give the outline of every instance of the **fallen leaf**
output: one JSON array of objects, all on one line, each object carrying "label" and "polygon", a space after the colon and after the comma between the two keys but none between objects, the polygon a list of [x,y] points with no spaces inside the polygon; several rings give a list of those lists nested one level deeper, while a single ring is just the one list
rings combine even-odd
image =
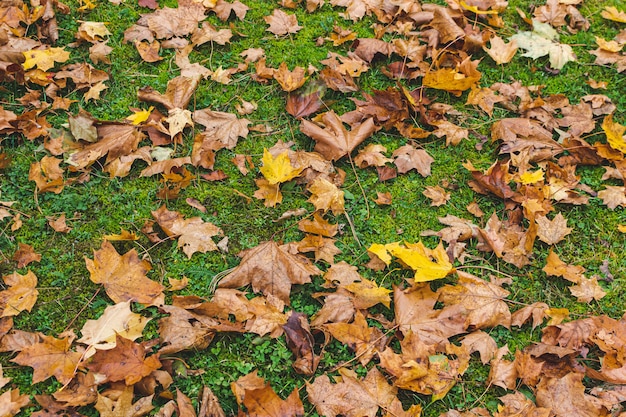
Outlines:
[{"label": "fallen leaf", "polygon": [[146,305],[161,304],[164,296],[162,292],[164,288],[161,284],[151,280],[145,275],[150,269],[150,264],[146,261],[140,261],[137,252],[133,249],[121,256],[117,252],[109,241],[103,240],[100,250],[94,252],[94,260],[85,257],[86,267],[90,273],[90,280],[97,284],[103,284],[107,295],[116,303],[132,300]]},{"label": "fallen leaf", "polygon": [[337,160],[351,153],[357,146],[374,133],[377,128],[374,123],[372,118],[369,118],[362,123],[352,126],[352,130],[348,131],[339,117],[333,110],[323,114],[320,118],[324,126],[323,128],[307,120],[302,120],[300,127],[301,132],[315,140],[316,144],[314,150],[320,153],[327,158],[333,161]]},{"label": "fallen leaf", "polygon": [[94,407],[99,412],[101,417],[139,417],[147,414],[153,409],[152,402],[153,395],[141,398],[134,403],[132,402],[134,389],[133,386],[126,386],[118,396],[111,398],[98,393],[98,399]]},{"label": "fallen leaf", "polygon": [[558,43],[558,33],[549,25],[533,19],[533,32],[526,31],[517,33],[509,39],[516,42],[519,48],[527,51],[521,55],[533,59],[547,55],[549,56],[550,66],[557,70],[561,70],[565,64],[571,61],[575,61],[576,57],[572,49],[569,45]]},{"label": "fallen leaf", "polygon": [[82,353],[70,350],[73,341],[73,337],[66,337],[58,339],[51,336],[41,335],[41,341],[32,345],[26,347],[11,361],[20,365],[29,366],[34,369],[32,380],[33,384],[43,381],[52,376],[54,376],[61,384],[65,384],[69,383],[77,371],[79,364],[82,359]]},{"label": "fallen leaf", "polygon": [[107,381],[124,381],[128,387],[138,382],[153,371],[160,368],[161,364],[157,355],[153,355],[146,357],[146,349],[140,344],[134,342],[119,335],[116,335],[115,342],[115,347],[109,350],[98,350],[91,358],[86,367],[90,370],[104,375]]},{"label": "fallen leaf", "polygon": [[316,210],[321,210],[325,212],[329,210],[335,215],[337,215],[345,212],[344,192],[335,185],[324,178],[318,177],[309,185],[309,189],[311,195],[308,201],[312,203],[315,206]]},{"label": "fallen leaf", "polygon": [[116,334],[130,340],[135,340],[142,336],[143,329],[150,320],[132,312],[130,308],[131,301],[125,301],[106,308],[101,316],[96,320],[87,320],[81,330],[82,337],[76,341],[89,346],[85,353],[85,357],[91,357],[96,350],[108,350],[115,347],[116,339]]},{"label": "fallen leaf", "polygon": [[567,221],[560,212],[550,221],[546,216],[540,215],[535,219],[538,225],[538,229],[537,234],[540,240],[549,245],[553,245],[564,239],[564,237],[571,233],[573,228],[567,228]]},{"label": "fallen leaf", "polygon": [[440,186],[426,186],[422,194],[431,200],[431,206],[438,206],[445,205],[449,200],[451,196],[448,192]]},{"label": "fallen leaf", "polygon": [[55,63],[62,63],[67,61],[70,57],[70,53],[66,51],[61,47],[53,47],[53,48],[34,50],[23,52],[25,60],[22,64],[23,68],[26,70],[36,67],[42,71],[47,71],[55,66]]},{"label": "fallen leaf", "polygon": [[25,310],[30,312],[36,301],[38,296],[37,283],[37,277],[32,271],[28,271],[25,275],[21,275],[16,272],[10,275],[3,276],[3,281],[8,288],[0,292],[0,317],[6,317],[15,316]]},{"label": "fallen leaf", "polygon": [[31,245],[20,243],[18,243],[18,248],[14,254],[11,260],[17,261],[17,268],[22,268],[33,262],[41,262],[41,254],[35,252],[33,247]]},{"label": "fallen leaf", "polygon": [[260,169],[261,172],[270,185],[282,183],[290,180],[298,176],[302,172],[302,168],[297,168],[292,166],[287,151],[281,153],[275,157],[266,149],[264,149],[264,154],[262,160],[263,164]]},{"label": "fallen leaf", "polygon": [[302,27],[298,25],[297,19],[295,14],[288,14],[283,11],[279,9],[275,9],[271,15],[264,17],[265,22],[271,26],[265,30],[269,31],[277,36],[282,36],[286,35],[290,33],[297,33]]},{"label": "fallen leaf", "polygon": [[283,250],[273,241],[268,241],[241,253],[243,258],[238,266],[229,274],[220,281],[219,288],[236,288],[251,284],[254,291],[275,296],[285,304],[290,305],[289,296],[292,284],[304,284],[310,282],[310,275],[318,275],[322,272],[316,267],[308,263],[306,259],[295,256]]},{"label": "fallen leaf", "polygon": [[385,378],[374,366],[363,380],[359,380],[353,372],[341,367],[339,371],[341,376],[336,384],[331,383],[329,378],[326,374],[316,377],[312,383],[306,382],[306,387],[309,401],[313,404],[320,415],[332,417],[339,415],[347,417],[375,417],[380,407],[384,409],[391,404],[396,395],[397,390],[392,386],[388,384]]}]

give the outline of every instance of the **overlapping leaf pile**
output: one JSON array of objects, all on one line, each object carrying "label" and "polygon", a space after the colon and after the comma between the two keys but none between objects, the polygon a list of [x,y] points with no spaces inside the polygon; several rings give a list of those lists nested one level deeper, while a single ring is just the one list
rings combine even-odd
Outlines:
[{"label": "overlapping leaf pile", "polygon": [[[147,277],[152,265],[132,250],[120,255],[110,241],[138,239],[130,233],[106,237],[100,249],[84,258],[91,281],[101,285],[112,303],[99,319],[86,321],[78,337],[73,329],[55,336],[13,329],[12,317],[34,308],[37,297],[37,277],[31,271],[3,276],[7,288],[0,293],[1,328],[0,351],[17,353],[11,362],[33,368],[33,384],[54,377],[63,387],[50,395],[34,396],[41,409],[32,415],[80,415],[79,407],[92,406],[104,416],[141,416],[153,410],[153,395],[175,398],[162,407],[159,415],[197,415],[189,397],[170,390],[179,352],[206,349],[219,331],[284,337],[293,354],[294,371],[310,377],[305,387],[309,401],[322,416],[420,415],[419,404],[404,410],[397,391],[406,390],[441,400],[464,375],[475,352],[489,368],[488,385],[507,389],[496,416],[619,415],[626,382],[626,323],[604,316],[567,321],[569,312],[540,302],[521,307],[508,301],[507,280],[492,275],[487,281],[462,270],[466,257],[485,252],[521,268],[531,263],[537,239],[552,247],[572,231],[557,205],[583,205],[597,195],[610,210],[626,207],[626,187],[609,185],[595,191],[581,183],[576,170],[581,165],[601,165],[607,170],[603,180],[626,178],[626,128],[613,120],[616,109],[607,95],[589,95],[572,104],[563,95],[543,95],[540,88],[513,82],[480,87],[479,60],[472,57],[484,50],[498,65],[510,61],[518,46],[534,59],[548,54],[551,68],[559,71],[576,58],[570,47],[559,43],[557,30],[582,31],[590,26],[575,2],[550,1],[534,10],[531,31],[517,33],[507,45],[496,33],[504,24],[500,15],[508,5],[501,1],[450,2],[447,7],[414,1],[330,0],[351,21],[373,16],[377,38],[362,38],[338,25],[324,42],[352,45],[347,56],[332,52],[310,68],[269,67],[261,49],[248,49],[237,66],[212,70],[189,60],[193,49],[208,42],[222,46],[238,35],[205,22],[206,15],[213,12],[220,20],[243,19],[249,7],[238,1],[181,1],[176,9],[145,2],[141,5],[158,10],[144,16],[123,34],[146,62],[158,62],[160,48],[173,48],[181,75],[171,79],[163,93],[146,86],[137,92],[137,99],[150,105],[121,121],[98,120],[85,111],[68,115],[68,127],[50,125],[46,116],[69,108],[68,88],[85,91],[84,100],[98,100],[109,75],[86,62],[59,66],[71,57],[63,47],[53,47],[57,39],[55,12],[71,12],[64,4],[49,0],[37,8],[22,4],[3,6],[2,80],[28,88],[20,103],[27,109],[19,115],[2,108],[0,133],[41,141],[48,154],[31,166],[29,177],[39,193],[61,193],[66,185],[88,181],[92,170],[101,169],[112,177],[127,177],[135,163],[142,166],[141,176],[161,175],[160,200],[176,199],[197,172],[208,181],[224,179],[224,173],[214,169],[216,151],[235,148],[251,129],[268,131],[243,117],[256,111],[256,103],[242,102],[236,114],[209,109],[189,110],[190,99],[205,80],[228,84],[236,73],[248,73],[258,83],[276,83],[286,94],[286,111],[299,121],[299,131],[316,142],[312,152],[292,149],[294,143],[277,143],[263,154],[254,196],[273,208],[284,200],[280,186],[291,181],[301,185],[314,209],[285,213],[286,217],[308,215],[297,223],[305,238],[288,244],[270,240],[241,252],[239,266],[224,275],[210,301],[196,296],[175,296],[166,304],[163,285]],[[432,135],[453,146],[468,138],[470,131],[457,123],[454,107],[428,97],[433,88],[459,96],[469,89],[467,103],[491,116],[496,105],[507,109],[512,116],[491,124],[491,140],[498,143],[500,157],[485,171],[466,161],[473,191],[502,200],[502,215],[492,214],[484,227],[450,214],[439,221],[446,227],[422,234],[441,238],[434,250],[419,242],[370,242],[368,268],[378,270],[397,265],[415,272],[412,278],[390,290],[360,275],[357,266],[334,260],[341,253],[334,240],[340,227],[330,219],[346,215],[343,186],[346,173],[334,166],[343,159],[359,169],[375,168],[382,182],[415,170],[423,177],[430,176],[433,159],[418,142]],[[175,238],[188,258],[199,252],[226,250],[228,241],[220,227],[198,217],[186,218],[162,205],[141,230],[153,243]],[[283,401],[255,371],[230,384],[241,411],[250,415],[303,415],[302,391],[295,390]],[[567,264],[551,251],[543,272],[571,281],[570,292],[583,304],[606,296],[596,277],[586,277],[584,267]],[[499,326],[543,326],[541,342],[512,353],[484,331]],[[87,42],[92,64],[108,63],[107,28],[103,22],[83,22],[76,35],[78,47]],[[291,309],[291,286],[309,284],[314,276],[322,276],[326,292],[314,294],[323,304],[313,317]],[[316,371],[325,348],[333,338],[349,346],[356,356],[333,376]],[[285,9],[303,7],[287,0],[264,19],[275,36],[295,35],[301,29],[294,14]],[[597,64],[613,64],[623,72],[626,30],[611,41],[598,39]],[[377,60],[386,60],[381,71],[397,84],[383,91],[361,92],[357,79]],[[158,337],[147,341],[143,331],[149,319],[131,311],[132,302],[155,307],[164,315],[158,322]],[[0,397],[1,415],[12,416],[32,401],[29,396],[9,388]],[[341,115],[325,108],[323,96],[327,89],[349,95],[356,109]],[[378,130],[395,131],[408,141],[393,151],[375,142]],[[209,387],[205,388],[198,415],[224,415]],[[22,243],[14,256],[18,269],[40,260],[33,248]],[[6,201],[0,204],[0,218],[19,230],[21,216]],[[425,193],[435,206],[446,204],[453,189],[427,187]],[[233,160],[244,177],[255,168],[252,156],[238,154]],[[445,413],[449,417],[491,415],[485,408]],[[188,154],[177,154],[177,148],[199,124]],[[600,128],[607,139],[590,144],[582,136]],[[623,12],[609,7],[602,13],[605,18],[624,22]],[[63,216],[49,221],[59,234],[69,231]],[[369,312],[380,305],[393,311],[393,321]],[[610,384],[589,390],[582,384],[584,377]],[[28,24],[38,26],[38,41],[25,37]],[[360,378],[350,366],[358,363],[370,370]],[[325,2],[307,0],[306,11],[313,12]],[[433,291],[429,282],[448,277],[448,283]],[[183,289],[186,281],[171,279],[169,290]],[[475,203],[467,208],[477,219],[485,215]],[[599,361],[596,367],[583,361],[592,350]],[[534,402],[518,391],[522,384],[533,391]],[[390,204],[392,196],[378,195],[378,204]],[[202,211],[203,205],[191,199],[188,203]]]}]

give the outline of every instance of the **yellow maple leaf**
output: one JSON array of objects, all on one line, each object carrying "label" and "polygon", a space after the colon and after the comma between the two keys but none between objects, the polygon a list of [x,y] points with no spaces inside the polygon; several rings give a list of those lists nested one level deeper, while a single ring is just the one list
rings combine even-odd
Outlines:
[{"label": "yellow maple leaf", "polygon": [[140,110],[135,112],[131,115],[125,118],[129,121],[134,125],[138,125],[144,122],[149,118],[151,113],[154,108],[154,106],[149,106],[151,107],[147,110]]},{"label": "yellow maple leaf", "polygon": [[426,247],[420,242],[414,244],[406,243],[402,245],[397,242],[385,245],[386,249],[406,265],[415,271],[414,282],[425,282],[443,278],[454,271],[454,267],[450,262],[447,254],[441,243],[433,250]]},{"label": "yellow maple leaf", "polygon": [[604,10],[601,12],[601,16],[606,19],[618,22],[625,23],[626,23],[626,13],[623,11],[618,10],[616,7],[610,6],[606,6]]},{"label": "yellow maple leaf", "polygon": [[22,65],[25,71],[26,70],[36,67],[41,70],[46,71],[54,66],[55,62],[61,63],[67,61],[71,55],[61,47],[51,48],[42,50],[31,50],[23,52],[26,59]]},{"label": "yellow maple leaf", "polygon": [[375,255],[381,260],[388,266],[391,262],[392,258],[388,251],[387,252],[386,246],[381,244],[375,243],[373,243],[367,250],[371,253]]},{"label": "yellow maple leaf", "polygon": [[270,184],[282,183],[290,180],[298,176],[302,172],[302,168],[296,168],[291,165],[291,162],[288,156],[288,151],[285,151],[275,157],[266,149],[264,149],[264,154],[262,159],[263,165],[260,169],[261,172]]},{"label": "yellow maple leaf", "polygon": [[430,88],[439,89],[451,92],[456,91],[464,91],[474,86],[481,77],[478,75],[474,75],[468,76],[451,68],[442,68],[435,71],[430,71],[426,73],[423,79],[423,85]]},{"label": "yellow maple leaf", "polygon": [[523,185],[526,185],[535,183],[544,180],[544,173],[542,169],[533,172],[529,171],[527,171],[520,175],[520,180]]},{"label": "yellow maple leaf", "polygon": [[626,126],[621,125],[613,121],[612,113],[611,115],[606,116],[602,124],[602,128],[606,135],[609,145],[614,149],[626,153],[626,141],[624,137],[624,133],[626,132]]},{"label": "yellow maple leaf", "polygon": [[316,210],[321,210],[325,212],[331,210],[334,215],[345,213],[345,205],[344,192],[341,190],[334,184],[323,178],[319,177],[312,181],[309,187],[311,195],[308,201],[314,205]]},{"label": "yellow maple leaf", "polygon": [[481,10],[476,6],[470,5],[464,1],[462,0],[458,3],[462,8],[472,12],[476,14],[486,14],[497,15],[499,11],[493,10]]}]

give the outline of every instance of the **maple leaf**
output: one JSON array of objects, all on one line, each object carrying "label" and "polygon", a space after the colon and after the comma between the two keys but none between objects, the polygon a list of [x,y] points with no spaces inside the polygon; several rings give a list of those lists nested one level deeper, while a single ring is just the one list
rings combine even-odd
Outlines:
[{"label": "maple leaf", "polygon": [[498,324],[510,329],[511,318],[511,314],[507,304],[504,300],[510,293],[497,284],[488,282],[468,273],[461,271],[456,271],[459,278],[457,285],[443,287],[439,290],[440,296],[440,301],[447,305],[459,305],[464,307],[467,315],[467,326],[475,328],[496,327]]},{"label": "maple leaf", "polygon": [[289,296],[292,284],[301,284],[310,283],[310,275],[318,275],[322,272],[316,267],[308,263],[305,259],[291,254],[280,248],[276,242],[268,241],[241,253],[243,257],[239,265],[229,274],[221,280],[218,286],[222,288],[236,288],[251,284],[254,291],[275,296],[284,303],[289,305]]},{"label": "maple leaf", "polygon": [[41,254],[36,253],[31,245],[20,243],[19,242],[18,247],[12,258],[15,261],[17,261],[17,267],[22,268],[26,266],[32,262],[41,262]]},{"label": "maple leaf", "polygon": [[395,320],[403,334],[413,333],[419,336],[425,343],[441,347],[447,345],[450,337],[466,332],[466,316],[464,307],[460,305],[452,305],[439,310],[433,309],[439,296],[432,291],[428,285],[424,285],[404,291],[398,287],[394,287],[394,308]]},{"label": "maple leaf", "polygon": [[350,347],[355,353],[361,365],[366,366],[377,353],[383,351],[386,344],[386,338],[380,329],[374,327],[370,327],[362,313],[357,310],[353,323],[333,323],[324,325],[324,327],[334,338]]},{"label": "maple leaf", "polygon": [[609,209],[613,210],[619,206],[626,207],[626,187],[620,186],[605,185],[605,189],[599,191],[597,195]]},{"label": "maple leaf", "polygon": [[67,61],[70,57],[70,53],[66,51],[61,47],[50,48],[41,50],[31,50],[23,52],[25,60],[22,64],[23,68],[26,70],[36,67],[42,71],[46,71],[49,69],[54,67],[55,63],[62,63]]},{"label": "maple leaf", "polygon": [[89,345],[84,357],[90,357],[97,350],[107,350],[115,347],[116,335],[119,335],[125,338],[133,341],[142,336],[143,329],[150,320],[132,312],[130,308],[131,301],[125,301],[112,306],[108,306],[97,320],[87,320],[81,330],[82,337],[77,342]]},{"label": "maple leaf", "polygon": [[206,348],[213,339],[216,331],[206,322],[213,321],[213,324],[220,324],[215,320],[208,320],[190,312],[180,307],[164,305],[159,308],[170,316],[159,320],[159,333],[161,345],[159,352],[162,354],[169,354],[185,350],[192,349],[202,350]]},{"label": "maple leaf", "polygon": [[254,192],[254,197],[258,199],[265,199],[264,205],[267,207],[274,207],[278,204],[282,202],[283,195],[280,191],[278,183],[274,184],[270,184],[265,178],[260,178],[255,180],[256,185],[260,188]]},{"label": "maple leaf", "polygon": [[146,358],[146,349],[140,344],[134,342],[119,335],[116,335],[115,348],[104,351],[98,350],[91,358],[89,362],[86,366],[90,370],[104,375],[108,381],[125,381],[127,386],[132,385],[138,382],[153,371],[160,368],[161,364],[157,355],[153,355]]},{"label": "maple leaf", "polygon": [[211,238],[214,236],[223,234],[221,229],[209,222],[205,222],[199,217],[193,217],[185,220],[180,213],[168,210],[164,204],[162,207],[155,211],[151,212],[153,216],[165,233],[171,237],[178,237],[178,248],[182,247],[189,260],[195,252],[205,253],[208,251],[213,251],[218,249],[216,245]]},{"label": "maple leaf", "polygon": [[167,110],[171,110],[175,108],[185,109],[186,108],[199,83],[199,77],[190,77],[178,76],[168,81],[165,94],[161,94],[150,87],[143,87],[138,92],[138,99],[142,101],[158,103],[162,104]]},{"label": "maple leaf", "polygon": [[415,244],[408,243],[402,244],[396,242],[384,245],[384,249],[397,258],[404,264],[415,271],[415,275],[413,279],[414,283],[429,281],[443,278],[455,271],[443,246],[441,243],[433,250],[425,247],[421,241]]},{"label": "maple leaf", "polygon": [[85,257],[86,266],[90,273],[90,280],[97,284],[103,284],[107,295],[116,303],[132,300],[146,305],[161,304],[164,296],[162,292],[164,287],[160,284],[147,278],[145,274],[150,268],[150,264],[146,261],[140,261],[137,252],[133,249],[121,256],[117,252],[110,242],[104,240],[99,251],[94,251],[94,260]]},{"label": "maple leaf", "polygon": [[626,23],[626,12],[618,10],[616,7],[610,6],[606,6],[602,12],[601,11],[601,16],[606,19],[615,21],[617,22]]},{"label": "maple leaf", "polygon": [[438,185],[436,186],[426,186],[422,194],[431,200],[431,206],[435,206],[435,207],[439,206],[444,205],[450,200],[451,195],[444,189]]},{"label": "maple leaf", "polygon": [[538,226],[537,234],[540,240],[550,245],[554,245],[564,239],[573,229],[567,227],[567,221],[560,212],[551,221],[545,216],[539,216],[535,219]]},{"label": "maple leaf", "polygon": [[292,166],[289,157],[288,151],[282,152],[275,157],[265,148],[262,160],[263,165],[260,169],[261,172],[270,185],[286,182],[298,176],[302,172],[302,168],[297,168]]},{"label": "maple leaf", "polygon": [[451,68],[442,68],[435,71],[431,71],[427,72],[423,79],[423,85],[431,88],[444,90],[456,95],[456,96],[460,96],[461,92],[472,88],[477,83],[481,76],[479,72],[478,75],[467,76],[461,72]]},{"label": "maple leaf", "polygon": [[286,63],[282,62],[277,70],[275,70],[273,74],[273,78],[279,83],[283,91],[290,92],[295,90],[301,87],[306,80],[304,67],[296,66],[293,71],[289,70]]},{"label": "maple leaf", "polygon": [[393,163],[397,166],[399,174],[403,174],[413,169],[415,169],[423,178],[431,175],[431,164],[435,161],[424,149],[417,149],[410,145],[404,145],[393,152],[392,156],[395,158]]},{"label": "maple leaf", "polygon": [[315,206],[316,210],[321,210],[325,212],[331,210],[334,215],[337,215],[345,212],[344,192],[335,185],[322,177],[318,177],[309,185],[309,190],[312,194],[308,201],[312,203]]},{"label": "maple leaf", "polygon": [[626,132],[626,126],[621,125],[613,121],[613,114],[609,114],[609,115],[605,117],[601,126],[607,138],[608,143],[612,148],[626,154],[626,141],[624,133]]},{"label": "maple leaf", "polygon": [[347,417],[376,417],[379,408],[386,409],[396,397],[397,389],[387,383],[385,378],[376,367],[372,367],[363,380],[359,380],[355,373],[345,368],[340,368],[339,372],[341,376],[336,384],[330,383],[330,378],[326,375],[319,376],[311,383],[307,382],[306,387],[309,401],[313,404],[320,415],[331,417],[339,415]]},{"label": "maple leaf", "polygon": [[145,16],[146,25],[155,35],[157,39],[168,39],[176,36],[180,37],[188,35],[194,32],[197,28],[199,23],[205,19],[204,8],[200,3],[191,2],[176,8],[165,7]]},{"label": "maple leaf", "polygon": [[61,159],[48,156],[44,156],[39,162],[35,162],[31,164],[28,176],[28,179],[35,182],[38,193],[51,192],[58,194],[64,189],[63,171],[60,167]]},{"label": "maple leaf", "polygon": [[543,56],[548,55],[551,67],[558,70],[562,69],[567,62],[575,61],[576,57],[572,49],[569,45],[558,43],[558,33],[549,25],[533,18],[533,32],[520,32],[510,37],[510,40],[516,42],[519,48],[527,50],[522,56],[536,59]]},{"label": "maple leaf", "polygon": [[54,376],[61,384],[65,384],[69,383],[77,371],[79,364],[83,357],[80,352],[74,352],[69,350],[73,340],[74,336],[69,336],[59,339],[41,334],[41,341],[26,347],[11,361],[18,364],[32,367],[34,370],[32,381],[33,384],[43,381],[52,376]]},{"label": "maple leaf", "polygon": [[15,316],[25,310],[30,312],[36,301],[38,296],[37,283],[37,277],[32,271],[28,271],[26,275],[21,275],[16,272],[10,275],[4,276],[3,279],[8,288],[0,292],[0,317],[6,317]]},{"label": "maple leaf", "polygon": [[302,27],[298,25],[297,19],[295,15],[293,14],[290,15],[279,9],[275,9],[271,15],[264,17],[265,22],[271,26],[265,30],[269,31],[277,36],[281,36],[286,35],[290,33],[297,33]]},{"label": "maple leaf", "polygon": [[134,403],[132,403],[134,390],[133,386],[127,386],[122,391],[117,398],[113,399],[98,393],[98,399],[94,407],[99,412],[101,417],[139,417],[147,414],[153,409],[152,402],[153,394],[147,397],[143,397]]},{"label": "maple leaf", "polygon": [[560,378],[555,378],[545,377],[540,380],[536,390],[536,401],[538,406],[550,409],[552,413],[559,417],[571,416],[573,415],[589,417],[607,417],[611,414],[602,404],[598,399],[585,393],[585,387],[582,383],[583,373],[571,372]]},{"label": "maple leaf", "polygon": [[361,143],[375,132],[377,128],[374,123],[373,118],[369,118],[360,124],[356,124],[352,126],[352,130],[348,131],[344,126],[340,118],[333,110],[323,114],[320,119],[324,126],[323,128],[307,120],[302,120],[300,127],[301,132],[315,140],[316,144],[314,150],[320,153],[325,157],[333,161],[337,160],[349,154]]},{"label": "maple leaf", "polygon": [[206,127],[206,130],[201,134],[206,138],[214,139],[222,143],[226,148],[230,149],[234,148],[237,143],[239,137],[245,138],[249,134],[248,126],[251,122],[246,119],[240,119],[234,114],[214,111],[207,109],[194,111],[193,116],[193,121]]},{"label": "maple leaf", "polygon": [[30,404],[30,396],[26,394],[20,395],[19,389],[17,388],[15,389],[10,389],[6,391],[0,395],[0,415],[2,416],[11,417],[15,415],[20,412],[20,409]]},{"label": "maple leaf", "polygon": [[298,389],[296,387],[286,400],[282,400],[274,391],[269,384],[257,375],[257,370],[247,375],[240,377],[238,380],[231,383],[231,387],[240,408],[240,413],[242,413],[241,406],[245,406],[248,415],[252,417],[273,417],[300,416],[304,415],[304,409],[298,393]]}]

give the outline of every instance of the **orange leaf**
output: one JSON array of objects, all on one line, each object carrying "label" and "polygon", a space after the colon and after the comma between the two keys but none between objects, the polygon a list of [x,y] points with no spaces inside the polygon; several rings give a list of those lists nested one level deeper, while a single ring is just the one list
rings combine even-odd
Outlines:
[{"label": "orange leaf", "polygon": [[62,339],[57,339],[51,336],[40,335],[42,341],[26,347],[11,361],[18,364],[32,367],[34,370],[32,382],[34,384],[53,376],[62,384],[69,383],[75,374],[82,357],[82,353],[70,351],[73,337],[66,337]]},{"label": "orange leaf", "polygon": [[90,273],[90,280],[97,284],[103,284],[107,295],[116,303],[130,300],[149,305],[163,304],[163,292],[164,287],[160,284],[147,278],[146,273],[151,267],[147,261],[141,261],[134,249],[121,256],[117,252],[109,241],[104,240],[100,249],[94,252],[94,260],[85,257],[86,266]]}]

